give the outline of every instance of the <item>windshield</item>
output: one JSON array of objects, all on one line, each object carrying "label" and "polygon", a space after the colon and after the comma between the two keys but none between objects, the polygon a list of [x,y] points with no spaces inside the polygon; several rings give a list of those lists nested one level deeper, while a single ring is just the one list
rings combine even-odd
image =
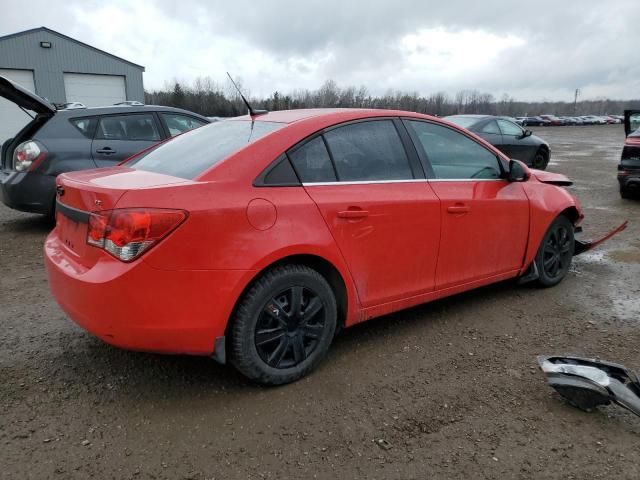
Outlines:
[{"label": "windshield", "polygon": [[464,128],[468,128],[476,123],[480,120],[480,117],[455,116],[451,116],[449,117],[445,117],[445,119],[459,126]]},{"label": "windshield", "polygon": [[284,124],[272,122],[243,120],[231,120],[214,123],[182,134],[133,160],[125,165],[138,170],[142,170],[189,179],[193,179],[215,164],[227,157],[231,154],[268,134],[282,128]]}]

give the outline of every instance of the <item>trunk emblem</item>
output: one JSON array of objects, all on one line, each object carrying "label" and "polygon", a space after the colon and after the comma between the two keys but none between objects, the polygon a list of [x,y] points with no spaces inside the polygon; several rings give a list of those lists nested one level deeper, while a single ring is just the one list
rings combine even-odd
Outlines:
[{"label": "trunk emblem", "polygon": [[57,186],[56,187],[56,194],[60,197],[62,197],[65,193],[65,188],[59,185]]},{"label": "trunk emblem", "polygon": [[99,207],[100,206],[102,206],[102,201],[98,199],[97,198],[94,202],[95,205]]}]

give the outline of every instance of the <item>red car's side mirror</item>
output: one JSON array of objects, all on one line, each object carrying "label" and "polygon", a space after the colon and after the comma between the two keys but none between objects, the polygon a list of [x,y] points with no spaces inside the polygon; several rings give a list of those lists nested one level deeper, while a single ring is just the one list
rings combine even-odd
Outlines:
[{"label": "red car's side mirror", "polygon": [[514,160],[510,160],[509,165],[509,170],[507,178],[510,182],[522,182],[527,181],[529,177],[528,173],[524,167],[520,162]]}]

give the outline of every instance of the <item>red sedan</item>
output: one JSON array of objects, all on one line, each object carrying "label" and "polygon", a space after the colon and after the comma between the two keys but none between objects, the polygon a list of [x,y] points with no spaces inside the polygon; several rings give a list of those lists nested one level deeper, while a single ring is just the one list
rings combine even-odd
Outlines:
[{"label": "red sedan", "polygon": [[82,327],[112,345],[135,350],[206,355],[229,362],[250,379],[267,384],[290,383],[311,371],[324,357],[337,330],[385,314],[509,278],[522,277],[550,287],[566,276],[575,250],[574,231],[583,217],[579,204],[561,185],[571,184],[564,176],[528,169],[469,132],[437,118],[400,111],[366,110],[302,110],[276,112],[218,122],[185,134],[141,154],[121,166],[60,175],[57,187],[57,225],[44,244],[51,292],[67,314]]}]

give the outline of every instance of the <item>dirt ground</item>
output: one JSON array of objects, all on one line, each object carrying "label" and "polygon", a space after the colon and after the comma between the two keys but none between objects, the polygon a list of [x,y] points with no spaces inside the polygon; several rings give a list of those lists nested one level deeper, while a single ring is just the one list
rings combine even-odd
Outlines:
[{"label": "dirt ground", "polygon": [[232,369],[203,358],[161,356],[121,351],[94,339],[66,318],[49,294],[42,263],[42,244],[48,228],[37,216],[17,213],[0,206],[0,478],[23,479],[35,478],[246,479],[272,478],[467,479],[559,479],[640,478],[640,419],[614,406],[588,415],[569,407],[548,387],[535,362],[536,355],[559,353],[600,356],[640,370],[640,202],[620,199],[615,174],[624,134],[621,125],[610,126],[541,128],[535,131],[551,143],[552,159],[549,170],[570,175],[586,212],[585,231],[600,230],[629,218],[630,228],[596,251],[576,258],[571,274],[559,287],[543,290],[507,282],[375,320],[344,332],[336,341],[327,359],[315,373],[295,384],[278,388],[262,388],[249,384]]}]

